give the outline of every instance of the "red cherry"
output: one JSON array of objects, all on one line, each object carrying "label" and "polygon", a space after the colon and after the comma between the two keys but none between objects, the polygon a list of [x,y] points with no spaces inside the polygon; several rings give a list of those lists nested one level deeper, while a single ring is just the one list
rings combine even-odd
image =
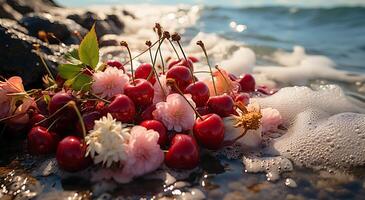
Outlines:
[{"label": "red cherry", "polygon": [[170,78],[174,79],[178,87],[181,91],[185,91],[186,88],[191,82],[192,84],[193,78],[190,72],[190,71],[187,67],[181,66],[175,66],[173,67],[167,71],[166,76],[166,78]]},{"label": "red cherry", "polygon": [[[46,118],[45,116],[39,113],[34,113],[36,114],[33,114],[30,120],[30,123],[32,126],[35,125],[35,124],[40,122]],[[41,123],[44,124],[46,123]]]},{"label": "red cherry", "polygon": [[209,90],[208,86],[205,83],[201,81],[196,81],[198,82],[192,83],[185,89],[185,93],[188,93],[192,95],[192,99],[196,104],[196,106],[201,107],[199,106],[204,106],[208,100],[210,96]]},{"label": "red cherry", "polygon": [[173,61],[168,65],[168,69],[170,69],[175,66],[182,66],[186,67],[191,70],[195,70],[193,68],[193,63],[188,57],[188,60],[182,59],[174,61]]},{"label": "red cherry", "polygon": [[39,112],[44,115],[48,115],[49,113],[48,103],[46,101],[43,95],[37,102],[36,100],[36,104]]},{"label": "red cherry", "polygon": [[123,94],[119,94],[119,95],[114,96],[112,101],[109,105],[107,109],[109,113],[111,113],[112,116],[119,121],[126,123],[133,122],[135,114],[136,114],[135,107],[135,106],[132,100],[127,96]]},{"label": "red cherry", "polygon": [[167,166],[176,169],[191,169],[196,168],[199,162],[199,148],[196,142],[191,136],[183,134],[176,134],[172,140],[171,145],[169,149],[167,154],[165,156],[165,162]]},{"label": "red cherry", "polygon": [[118,61],[114,60],[109,60],[108,62],[107,60],[107,65],[113,67],[115,67],[124,71],[122,72],[126,72],[125,71],[123,64]]},{"label": "red cherry", "polygon": [[196,120],[193,128],[193,132],[195,137],[199,143],[203,146],[208,149],[215,150],[220,148],[224,138],[224,125],[222,119],[218,115],[214,114],[210,114],[202,116],[202,119],[198,118]]},{"label": "red cherry", "polygon": [[[95,120],[99,120],[102,116],[100,112],[96,111],[91,111],[93,112],[84,113],[82,116],[84,123],[86,131],[87,132],[88,132],[93,129],[95,124]],[[82,128],[80,123],[77,123],[77,132],[81,133],[81,134],[83,133]]]},{"label": "red cherry", "polygon": [[235,102],[240,102],[244,104],[242,105],[248,105],[249,103],[250,95],[247,93],[239,93],[235,98]]},{"label": "red cherry", "polygon": [[57,134],[49,132],[46,128],[39,126],[37,126],[32,128],[28,134],[27,138],[28,148],[30,154],[37,155],[42,155],[49,154],[55,151],[57,142],[56,135]]},{"label": "red cherry", "polygon": [[154,89],[150,82],[144,79],[135,79],[134,82],[129,83],[125,85],[124,90],[124,94],[128,96],[135,104],[137,106],[144,108],[152,104],[153,99],[154,95]]},{"label": "red cherry", "polygon": [[188,58],[190,61],[194,63],[199,62],[198,58],[197,58],[193,56],[188,56]]},{"label": "red cherry", "polygon": [[155,75],[153,71],[152,65],[148,63],[142,63],[135,71],[135,78],[138,79],[147,79],[150,73],[152,73],[151,78],[150,76],[149,82],[153,85],[155,84],[156,80]]},{"label": "red cherry", "polygon": [[153,114],[152,114],[153,112],[156,108],[156,106],[152,104],[153,105],[148,106],[141,114],[142,121],[143,120],[149,120],[153,119]]},{"label": "red cherry", "polygon": [[244,92],[253,92],[255,89],[255,83],[256,85],[254,77],[250,74],[244,74],[240,77],[242,78],[237,82],[239,83],[241,87],[241,91]]},{"label": "red cherry", "polygon": [[[72,95],[68,93],[64,92],[58,92],[52,97],[50,102],[49,103],[49,111],[51,114],[55,112],[61,108],[63,106],[74,99]],[[72,111],[74,111],[73,109]]]},{"label": "red cherry", "polygon": [[197,107],[196,110],[200,115],[206,115],[211,113],[211,112],[208,106],[204,106],[200,107]]},{"label": "red cherry", "polygon": [[72,172],[79,171],[86,168],[90,163],[90,157],[85,157],[86,151],[86,145],[82,140],[77,137],[73,136],[70,136],[66,137],[59,143],[57,148],[56,157],[59,167],[67,171]]},{"label": "red cherry", "polygon": [[235,113],[234,108],[234,102],[231,96],[230,96],[226,94],[222,94],[224,95],[214,96],[210,97],[207,103],[207,105],[211,111],[212,112],[217,114],[222,117],[226,117],[230,115]]},{"label": "red cherry", "polygon": [[155,120],[145,120],[147,121],[143,121],[140,125],[148,129],[151,129],[159,133],[159,137],[158,144],[162,147],[166,145],[168,139],[167,136],[167,130],[165,126],[159,121]]},{"label": "red cherry", "polygon": [[[58,120],[57,121],[52,128],[54,131],[61,135],[63,135],[66,133],[74,131],[75,126],[78,120],[77,121],[77,116],[75,110],[71,107],[67,107],[62,110],[53,118]],[[65,105],[71,101],[75,100],[74,99],[72,95],[68,93],[64,92],[57,92],[51,99],[49,103],[49,110],[50,114],[52,114],[59,110]]]},{"label": "red cherry", "polygon": [[97,103],[95,107],[95,110],[99,112],[102,116],[106,116],[108,111],[105,102],[101,101],[97,102]]}]

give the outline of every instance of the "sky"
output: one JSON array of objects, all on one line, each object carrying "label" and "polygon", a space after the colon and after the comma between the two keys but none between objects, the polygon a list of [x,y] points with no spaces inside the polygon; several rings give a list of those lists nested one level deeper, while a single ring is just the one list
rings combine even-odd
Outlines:
[{"label": "sky", "polygon": [[143,3],[166,4],[201,4],[215,6],[239,7],[256,6],[290,6],[313,7],[323,7],[346,6],[359,6],[357,5],[365,6],[365,0],[300,0],[239,0],[179,0],[181,1],[175,0],[55,0],[60,4],[66,6],[70,6],[75,7],[91,5],[96,4],[130,4]]}]

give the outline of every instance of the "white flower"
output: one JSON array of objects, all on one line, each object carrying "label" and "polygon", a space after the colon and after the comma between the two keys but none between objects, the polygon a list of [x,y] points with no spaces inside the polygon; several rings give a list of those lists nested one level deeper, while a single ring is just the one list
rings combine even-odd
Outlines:
[{"label": "white flower", "polygon": [[111,114],[108,113],[106,118],[105,116],[100,119],[95,121],[94,129],[89,132],[90,134],[85,137],[86,142],[87,146],[87,151],[86,155],[90,155],[93,160],[95,164],[101,163],[107,167],[110,167],[112,163],[122,163],[127,159],[126,150],[127,144],[129,140],[130,134],[130,128],[124,128],[121,123],[112,118]]}]

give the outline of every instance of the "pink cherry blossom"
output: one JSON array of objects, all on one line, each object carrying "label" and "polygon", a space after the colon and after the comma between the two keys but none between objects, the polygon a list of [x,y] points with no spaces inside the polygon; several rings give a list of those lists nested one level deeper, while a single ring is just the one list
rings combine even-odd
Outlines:
[{"label": "pink cherry blossom", "polygon": [[148,130],[144,127],[140,126],[134,126],[131,130],[131,134],[130,139],[128,145],[128,158],[125,164],[124,169],[125,172],[130,172],[126,174],[132,174],[135,176],[140,176],[153,171],[157,169],[162,163],[164,159],[164,155],[158,143],[159,135],[156,131],[152,130]]},{"label": "pink cherry blossom", "polygon": [[124,90],[124,86],[129,82],[129,77],[121,70],[115,67],[109,67],[104,71],[100,71],[93,74],[93,79],[92,90],[95,94],[100,96],[102,98],[110,98],[117,94],[121,94]]},{"label": "pink cherry blossom", "polygon": [[[26,113],[31,105],[35,105],[34,99],[28,96],[25,92],[21,77],[14,76],[4,81],[0,81],[0,118],[8,117],[10,114],[18,116],[14,118],[11,118],[8,122],[21,124],[25,124],[29,121],[29,117]],[[20,101],[24,102],[19,105],[15,105]]]},{"label": "pink cherry blossom", "polygon": [[23,86],[21,77],[15,76],[13,76],[4,82],[0,81],[0,91],[5,91],[7,93],[19,93],[24,92],[24,86]]},{"label": "pink cherry blossom", "polygon": [[262,116],[261,121],[262,127],[262,131],[265,132],[273,131],[277,130],[278,126],[283,123],[283,121],[281,115],[278,110],[271,108],[263,108],[265,109],[261,109]]},{"label": "pink cherry blossom", "polygon": [[[237,92],[239,88],[239,83],[235,82],[237,81],[232,81],[229,77],[227,72],[225,70],[221,69],[220,68],[220,72],[218,71],[214,72],[213,75],[217,92],[217,95],[220,95],[226,93]],[[215,95],[215,92],[213,83],[211,78],[210,78],[205,81],[205,82],[209,88],[210,94]]]},{"label": "pink cherry blossom", "polygon": [[[187,101],[179,94],[174,93],[167,96],[166,102],[160,102],[156,104],[156,108],[153,112],[154,118],[162,122],[166,126],[168,130],[174,130],[180,132],[186,130],[192,130],[195,120],[195,113],[193,109],[189,105]],[[191,98],[191,94],[186,94],[185,96],[193,107],[195,108],[195,104]]]},{"label": "pink cherry blossom", "polygon": [[126,183],[130,182],[134,178],[146,174],[155,170],[160,167],[164,160],[164,156],[163,152],[157,142],[158,142],[159,135],[156,131],[152,130],[148,130],[144,127],[140,126],[134,126],[131,130],[130,138],[127,147],[127,158],[125,162],[121,164],[121,168],[115,168],[101,169],[94,173],[92,179],[94,181],[98,181],[104,179],[113,179],[119,183]]},{"label": "pink cherry blossom", "polygon": [[[170,87],[167,86],[166,81],[166,76],[164,75],[160,75],[159,78],[161,85],[161,87],[157,80],[156,81],[154,84],[154,93],[153,104],[155,104],[159,102],[165,101],[166,100],[166,96],[164,96],[169,94],[171,90]],[[163,91],[161,88],[162,85]]]},{"label": "pink cherry blossom", "polygon": [[22,99],[23,103],[19,106],[17,108],[14,104],[12,107],[16,108],[14,112],[13,110],[14,115],[20,115],[9,120],[10,123],[21,124],[27,124],[29,121],[29,115],[27,114],[26,113],[31,106],[37,107],[36,106],[36,104],[33,98],[27,97]]}]

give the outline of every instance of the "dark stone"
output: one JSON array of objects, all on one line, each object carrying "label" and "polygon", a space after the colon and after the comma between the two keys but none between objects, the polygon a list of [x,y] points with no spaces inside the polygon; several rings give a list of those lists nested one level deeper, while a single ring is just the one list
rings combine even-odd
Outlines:
[{"label": "dark stone", "polygon": [[84,28],[88,30],[90,30],[94,23],[96,29],[97,35],[99,38],[104,35],[107,34],[121,34],[124,29],[124,23],[115,15],[108,15],[106,19],[102,19],[96,14],[92,12],[88,11],[82,14],[71,14],[67,16],[67,18],[72,20],[79,24]]},{"label": "dark stone", "polygon": [[94,13],[87,11],[89,12],[85,12],[83,15],[73,14],[72,14],[66,17],[69,19],[70,19],[74,20],[77,23],[81,25],[83,27],[88,30],[90,30],[92,26],[96,21],[100,21],[100,18]]},{"label": "dark stone", "polygon": [[59,38],[62,41],[69,38],[71,34],[66,25],[53,20],[52,16],[51,16],[47,14],[31,14],[22,18],[19,23],[23,26],[29,31],[29,35],[36,37],[38,37],[38,32],[40,31],[44,31],[54,33],[58,39]]},{"label": "dark stone", "polygon": [[0,18],[5,18],[15,20],[19,20],[21,18],[21,14],[14,10],[11,6],[7,4],[5,0],[0,0]]},{"label": "dark stone", "polygon": [[23,77],[23,82],[26,88],[39,88],[42,84],[42,77],[46,72],[46,71],[33,47],[33,44],[40,44],[40,49],[42,57],[44,57],[45,61],[52,71],[55,72],[57,67],[57,62],[60,58],[61,53],[68,50],[60,45],[49,45],[33,37],[27,35],[23,32],[19,30],[23,29],[19,27],[16,29],[12,27],[20,26],[14,21],[10,20],[0,19],[0,61],[1,65],[0,70],[0,74],[5,77],[18,76]]},{"label": "dark stone", "polygon": [[33,12],[44,12],[48,11],[50,7],[58,7],[58,5],[52,0],[6,0],[7,4],[11,6],[13,9],[22,14],[27,14]]},{"label": "dark stone", "polygon": [[118,40],[118,36],[113,34],[107,34],[103,36],[99,39],[99,46],[102,47],[113,46],[117,46],[119,45]]},{"label": "dark stone", "polygon": [[118,16],[114,14],[110,15],[107,15],[107,20],[114,24],[115,27],[121,30],[123,30],[125,26],[124,23],[125,22],[122,22]]},{"label": "dark stone", "polygon": [[[60,40],[64,43],[69,44],[74,44],[79,42],[75,35],[72,34],[71,30],[77,30],[82,34],[86,34],[86,30],[71,20],[59,18],[59,17],[52,16],[49,14],[37,14],[33,13],[24,17],[20,20],[20,24],[22,24],[29,32],[30,36],[38,37],[38,32],[41,31],[52,33]],[[56,44],[60,42],[56,38],[49,37],[48,40],[52,43]]]},{"label": "dark stone", "polygon": [[130,16],[132,19],[136,19],[137,17],[132,13],[126,10],[124,10],[123,9],[122,14],[126,16]]}]

